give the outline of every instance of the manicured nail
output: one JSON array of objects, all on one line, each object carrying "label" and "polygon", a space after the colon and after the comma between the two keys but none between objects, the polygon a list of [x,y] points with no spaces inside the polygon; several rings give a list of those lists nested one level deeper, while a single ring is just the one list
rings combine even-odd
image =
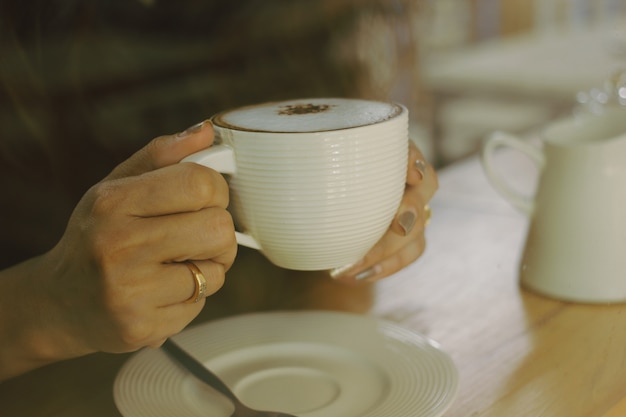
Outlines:
[{"label": "manicured nail", "polygon": [[361,272],[355,276],[355,281],[360,281],[368,279],[382,272],[382,266],[378,264],[377,264]]},{"label": "manicured nail", "polygon": [[432,214],[432,211],[428,203],[424,207],[424,215],[425,219],[424,222],[424,226],[428,226],[428,225],[430,222]]},{"label": "manicured nail", "polygon": [[419,159],[415,161],[414,165],[415,169],[419,172],[422,180],[425,176],[425,175],[427,167],[425,162]]},{"label": "manicured nail", "polygon": [[354,263],[339,267],[334,268],[329,271],[329,274],[332,279],[337,279],[344,275],[346,272],[353,268],[354,268],[363,263],[363,259],[359,261]]},{"label": "manicured nail", "polygon": [[415,212],[411,211],[404,211],[398,218],[398,222],[403,230],[405,237],[410,233],[414,226],[416,221],[416,216]]},{"label": "manicured nail", "polygon": [[181,139],[191,135],[197,133],[202,130],[206,122],[210,123],[210,121],[209,120],[205,120],[192,126],[181,132],[176,135],[176,138]]}]

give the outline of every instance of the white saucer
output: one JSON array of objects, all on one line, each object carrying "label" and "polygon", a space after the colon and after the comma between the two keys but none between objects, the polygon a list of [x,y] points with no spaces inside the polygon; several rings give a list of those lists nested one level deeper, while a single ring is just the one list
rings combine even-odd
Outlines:
[{"label": "white saucer", "polygon": [[[458,373],[450,357],[432,340],[391,323],[365,316],[344,313],[309,311],[260,313],[232,317],[189,328],[174,338],[177,342],[223,379],[249,407],[286,412],[302,417],[439,417],[449,407],[457,391]],[[228,400],[200,382],[173,362],[161,350],[145,349],[136,354],[122,367],[114,383],[114,398],[119,411],[126,417],[229,417],[233,409]]]}]

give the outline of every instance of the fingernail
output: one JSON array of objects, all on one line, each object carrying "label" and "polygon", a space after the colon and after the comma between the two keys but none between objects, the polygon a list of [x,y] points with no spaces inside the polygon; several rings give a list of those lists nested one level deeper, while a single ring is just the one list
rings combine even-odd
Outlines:
[{"label": "fingernail", "polygon": [[419,172],[421,178],[422,180],[425,176],[425,173],[427,168],[426,164],[424,161],[417,159],[414,164],[415,169]]},{"label": "fingernail", "polygon": [[361,272],[355,276],[355,281],[360,281],[368,279],[382,272],[382,266],[378,264],[377,264]]},{"label": "fingernail", "polygon": [[415,224],[416,220],[416,214],[412,211],[404,211],[398,218],[398,222],[403,230],[405,236],[409,234],[413,228]]},{"label": "fingernail", "polygon": [[204,126],[206,122],[210,123],[210,121],[209,120],[205,120],[192,126],[181,132],[176,135],[176,138],[181,139],[196,133],[200,132]]},{"label": "fingernail", "polygon": [[428,203],[424,207],[424,215],[425,219],[424,222],[424,226],[428,226],[428,225],[430,222],[432,215],[432,211]]},{"label": "fingernail", "polygon": [[339,267],[334,268],[329,271],[329,274],[332,279],[337,279],[343,275],[348,271],[353,268],[354,268],[363,263],[363,259],[359,261],[354,263]]}]

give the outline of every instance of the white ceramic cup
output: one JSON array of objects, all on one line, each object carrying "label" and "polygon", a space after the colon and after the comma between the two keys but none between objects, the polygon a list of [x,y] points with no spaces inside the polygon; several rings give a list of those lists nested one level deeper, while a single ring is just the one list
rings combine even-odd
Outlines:
[{"label": "white ceramic cup", "polygon": [[272,263],[285,268],[299,270],[326,270],[351,264],[362,258],[384,234],[395,216],[405,188],[408,153],[408,110],[399,104],[354,99],[325,98],[295,100],[259,104],[222,112],[212,117],[216,136],[216,145],[183,159],[204,165],[227,175],[231,193],[231,210],[238,230],[237,238],[238,244],[259,249]]},{"label": "white ceramic cup", "polygon": [[[542,133],[543,145],[541,149],[508,134],[496,133],[487,140],[483,149],[482,160],[485,171],[495,188],[516,207],[530,216],[531,220],[520,267],[520,281],[525,287],[551,297],[569,301],[593,303],[626,302],[626,108],[609,109],[600,115],[589,114],[563,119],[549,126]],[[522,152],[532,159],[541,171],[534,198],[521,195],[512,189],[502,177],[495,164],[498,147],[509,147]]]}]

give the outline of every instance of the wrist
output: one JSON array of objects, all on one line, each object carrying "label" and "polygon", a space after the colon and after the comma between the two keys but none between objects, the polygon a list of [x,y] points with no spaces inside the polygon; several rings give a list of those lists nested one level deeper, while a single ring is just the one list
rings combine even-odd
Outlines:
[{"label": "wrist", "polygon": [[39,367],[74,356],[79,356],[68,351],[66,347],[71,345],[68,341],[68,333],[63,331],[61,327],[56,325],[59,321],[43,283],[51,270],[45,267],[45,257],[36,257],[0,272],[0,294],[5,294],[0,299],[0,367],[0,381],[13,377]]}]

